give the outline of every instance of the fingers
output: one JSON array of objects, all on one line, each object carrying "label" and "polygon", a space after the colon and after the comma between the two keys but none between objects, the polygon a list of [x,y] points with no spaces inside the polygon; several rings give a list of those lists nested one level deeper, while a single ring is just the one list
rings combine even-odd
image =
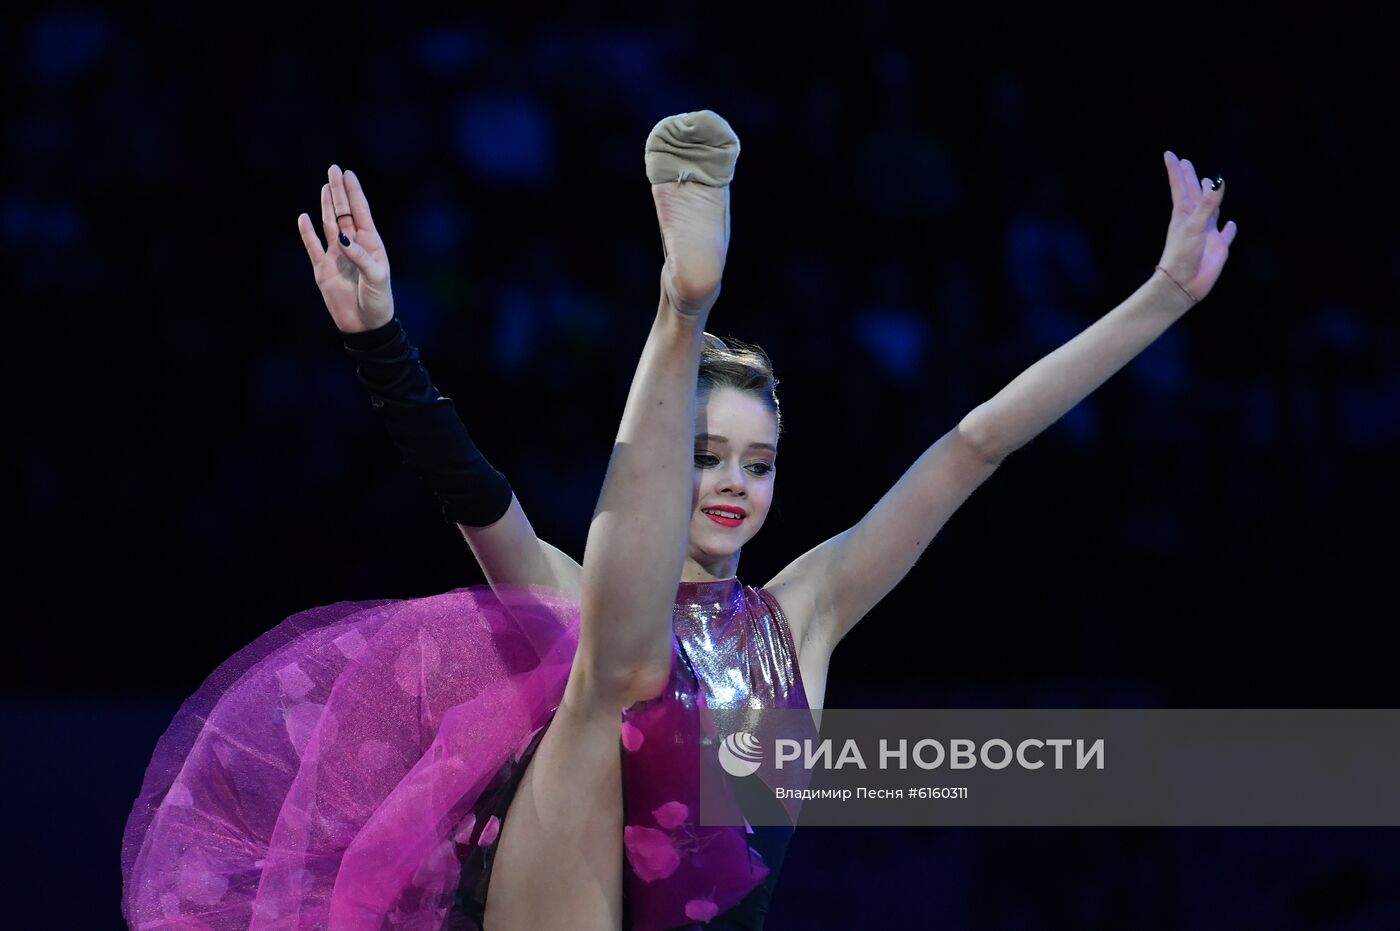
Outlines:
[{"label": "fingers", "polygon": [[332,164],[328,171],[329,186],[333,211],[336,219],[338,232],[342,232],[353,238],[356,228],[348,197],[343,173],[339,166]]},{"label": "fingers", "polygon": [[362,245],[352,240],[347,247],[343,242],[339,244],[340,250],[358,269],[363,279],[373,284],[382,284],[387,278],[387,268],[372,257]]},{"label": "fingers", "polygon": [[[1190,224],[1201,230],[1214,230],[1219,222],[1219,213],[1225,190],[1225,181],[1218,177],[1213,184],[1209,179],[1198,179],[1194,168],[1188,160],[1180,159],[1169,150],[1164,153],[1164,161],[1167,168],[1175,207],[1183,207],[1191,213]],[[1226,248],[1233,242],[1238,230],[1237,224],[1232,219],[1219,233]]]},{"label": "fingers", "polygon": [[1174,207],[1181,209],[1191,215],[1202,202],[1202,186],[1196,175],[1194,168],[1188,159],[1181,159],[1168,150],[1165,156],[1172,188]]},{"label": "fingers", "polygon": [[1169,150],[1164,153],[1164,160],[1166,164],[1173,201],[1174,205],[1178,206],[1182,204],[1184,192],[1183,183],[1178,160],[1174,153]]},{"label": "fingers", "polygon": [[1219,216],[1219,210],[1225,191],[1223,178],[1219,178],[1219,188],[1212,188],[1212,182],[1208,180],[1197,182],[1200,188],[1200,198],[1198,207],[1192,217],[1192,223],[1201,229],[1215,229]]},{"label": "fingers", "polygon": [[325,257],[326,253],[315,233],[314,227],[308,214],[303,213],[298,216],[297,223],[301,238],[314,267]]},{"label": "fingers", "polygon": [[1194,195],[1198,196],[1201,189],[1201,184],[1197,177],[1194,167],[1189,159],[1182,159],[1180,163],[1182,171],[1183,181],[1187,191]]},{"label": "fingers", "polygon": [[328,252],[334,251],[337,247],[337,239],[340,231],[335,217],[330,186],[326,183],[321,190],[321,214],[322,226]]},{"label": "fingers", "polygon": [[343,176],[353,221],[357,229],[367,231],[376,232],[367,200],[357,175],[352,171],[346,171]]},{"label": "fingers", "polygon": [[1218,223],[1221,202],[1223,198],[1223,178],[1218,185],[1209,179],[1202,179],[1202,210],[1209,208],[1210,214],[1208,221],[1209,229],[1215,229]]}]

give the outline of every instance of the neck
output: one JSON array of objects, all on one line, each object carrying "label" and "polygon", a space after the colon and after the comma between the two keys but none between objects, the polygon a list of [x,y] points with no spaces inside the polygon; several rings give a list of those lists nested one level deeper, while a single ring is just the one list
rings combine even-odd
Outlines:
[{"label": "neck", "polygon": [[687,555],[680,579],[681,582],[697,582],[720,581],[736,577],[740,553],[736,552],[730,556],[712,561],[701,562]]}]

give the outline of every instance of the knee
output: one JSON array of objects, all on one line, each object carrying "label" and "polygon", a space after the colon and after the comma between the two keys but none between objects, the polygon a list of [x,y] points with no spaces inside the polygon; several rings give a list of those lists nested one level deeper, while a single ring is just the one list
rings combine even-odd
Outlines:
[{"label": "knee", "polygon": [[671,671],[669,663],[664,669],[655,663],[620,669],[610,665],[589,662],[586,657],[580,656],[577,660],[565,695],[571,699],[570,703],[580,708],[606,709],[609,714],[661,695],[669,685]]},{"label": "knee", "polygon": [[638,703],[650,700],[662,694],[668,686],[670,679],[670,667],[663,669],[653,664],[608,676],[600,690],[600,698],[611,709],[627,709]]},{"label": "knee", "polygon": [[622,708],[630,708],[636,704],[654,699],[664,693],[669,684],[671,671],[668,665],[667,669],[651,668],[635,672],[627,678],[619,695]]}]

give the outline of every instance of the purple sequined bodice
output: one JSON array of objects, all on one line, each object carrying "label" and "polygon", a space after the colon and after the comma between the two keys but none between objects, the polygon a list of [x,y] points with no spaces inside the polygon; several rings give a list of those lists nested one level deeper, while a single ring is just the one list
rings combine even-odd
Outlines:
[{"label": "purple sequined bodice", "polygon": [[673,612],[673,628],[682,657],[705,694],[706,701],[710,708],[808,708],[790,627],[776,600],[766,590],[740,584],[736,578],[705,582],[681,582]]},{"label": "purple sequined bodice", "polygon": [[745,827],[701,825],[699,808],[702,782],[721,778],[712,737],[706,734],[703,710],[735,709],[808,708],[791,631],[777,601],[764,590],[746,586],[734,579],[680,583],[673,612],[672,670],[665,691],[624,711],[622,724],[624,811],[625,883],[633,930],[648,931],[705,922],[735,907],[764,909],[781,858],[782,842]]}]

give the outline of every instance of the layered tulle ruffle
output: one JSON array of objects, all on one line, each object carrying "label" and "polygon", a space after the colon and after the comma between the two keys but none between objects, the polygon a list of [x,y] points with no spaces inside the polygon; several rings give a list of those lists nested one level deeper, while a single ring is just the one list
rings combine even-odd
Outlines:
[{"label": "layered tulle ruffle", "polygon": [[[560,703],[578,640],[579,605],[549,588],[476,586],[422,599],[342,603],[295,614],[225,662],[181,708],[156,748],[123,838],[123,911],[132,929],[207,929],[211,931],[438,929],[447,927],[463,864],[475,845],[493,844],[501,826],[482,806],[483,792],[511,768]],[[699,827],[697,807],[702,761],[704,695],[668,692],[619,716],[624,757],[626,886],[635,929],[663,928],[708,919],[738,902],[768,875],[761,857],[747,846],[743,828]]]}]

